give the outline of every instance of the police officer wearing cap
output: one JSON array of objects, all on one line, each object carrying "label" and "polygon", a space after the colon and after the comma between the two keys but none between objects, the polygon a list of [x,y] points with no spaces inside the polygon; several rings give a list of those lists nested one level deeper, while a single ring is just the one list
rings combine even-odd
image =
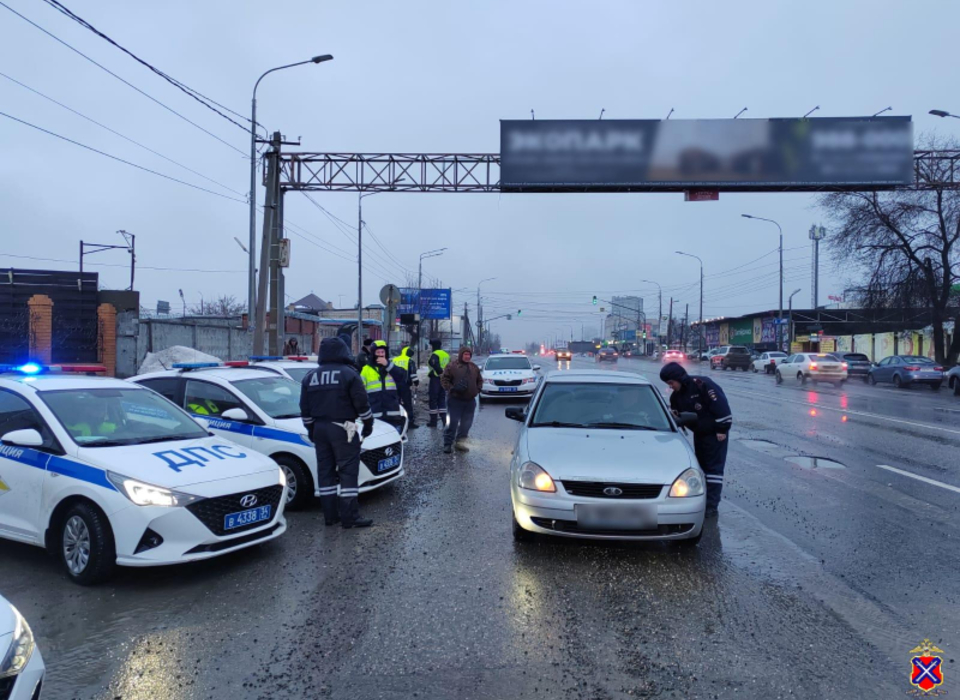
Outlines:
[{"label": "police officer wearing cap", "polygon": [[690,376],[682,366],[674,361],[661,368],[660,377],[673,390],[670,397],[670,406],[675,415],[685,412],[695,412],[698,417],[697,423],[693,428],[695,453],[701,468],[704,472],[707,486],[706,517],[717,516],[723,484],[729,432],[732,426],[732,414],[726,396],[720,387],[710,378],[702,376]]},{"label": "police officer wearing cap", "polygon": [[304,376],[300,401],[301,417],[315,445],[317,459],[318,489],[326,525],[330,526],[339,523],[346,529],[371,526],[373,520],[360,517],[358,503],[358,484],[361,438],[357,435],[356,420],[363,421],[362,437],[370,436],[374,427],[374,419],[362,378],[353,365],[353,359],[345,343],[338,337],[325,339],[320,343],[318,367]]}]

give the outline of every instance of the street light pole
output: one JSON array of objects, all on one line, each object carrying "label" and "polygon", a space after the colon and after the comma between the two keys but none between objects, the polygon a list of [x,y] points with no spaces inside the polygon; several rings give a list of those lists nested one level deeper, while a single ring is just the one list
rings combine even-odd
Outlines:
[{"label": "street light pole", "polygon": [[703,283],[704,279],[703,266],[703,262],[701,258],[695,255],[679,251],[674,251],[678,254],[697,259],[700,265],[700,320],[698,326],[698,357],[702,355],[704,342],[703,335]]},{"label": "street light pole", "polygon": [[952,114],[946,111],[942,110],[938,110],[934,109],[929,111],[929,114],[943,118],[948,117],[960,119],[960,116]]},{"label": "street light pole", "polygon": [[779,302],[778,325],[777,342],[779,351],[783,351],[783,334],[782,330],[783,322],[783,284],[784,280],[783,257],[783,236],[782,229],[779,223],[771,219],[753,216],[748,214],[742,214],[742,217],[772,223],[777,226],[779,233]]},{"label": "street light pole", "polygon": [[788,305],[789,305],[788,320],[789,329],[788,330],[788,339],[792,346],[793,338],[792,309],[792,300],[795,295],[802,290],[799,288],[792,292],[789,296]]},{"label": "street light pole", "polygon": [[477,340],[478,348],[478,352],[482,352],[482,343],[484,331],[483,326],[482,311],[480,291],[480,288],[483,283],[487,281],[492,281],[498,278],[496,277],[489,278],[486,278],[478,282],[477,291],[477,303],[478,325],[478,336]]},{"label": "street light pole", "polygon": [[419,258],[418,275],[418,294],[417,309],[418,313],[417,330],[417,364],[420,365],[422,340],[422,268],[423,260],[428,258],[440,256],[448,248],[444,248],[428,251],[420,254]]},{"label": "street light pole", "polygon": [[256,119],[256,112],[257,102],[256,95],[259,84],[268,74],[281,70],[310,63],[319,64],[333,59],[333,55],[320,55],[308,60],[273,68],[263,73],[258,79],[255,84],[252,95],[250,136],[251,136],[250,168],[249,243],[248,286],[248,330],[252,330],[255,322],[256,308],[256,289],[257,285],[255,256],[256,250],[256,173],[257,169],[256,136],[256,129],[258,125]]}]

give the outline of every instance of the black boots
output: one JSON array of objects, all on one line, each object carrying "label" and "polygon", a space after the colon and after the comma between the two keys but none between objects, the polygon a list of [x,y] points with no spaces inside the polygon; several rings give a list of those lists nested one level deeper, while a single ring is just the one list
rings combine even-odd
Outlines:
[{"label": "black boots", "polygon": [[349,523],[345,521],[341,523],[343,528],[344,529],[361,528],[365,528],[371,526],[373,522],[371,518],[357,518],[357,519]]}]

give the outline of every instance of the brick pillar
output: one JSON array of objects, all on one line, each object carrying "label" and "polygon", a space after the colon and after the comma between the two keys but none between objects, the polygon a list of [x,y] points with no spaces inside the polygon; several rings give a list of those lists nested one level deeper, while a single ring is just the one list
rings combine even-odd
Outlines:
[{"label": "brick pillar", "polygon": [[117,314],[116,308],[111,304],[103,303],[98,306],[97,312],[98,318],[98,355],[100,362],[106,369],[105,376],[115,377],[116,368],[117,350],[116,334],[117,326],[116,318]]},{"label": "brick pillar", "polygon": [[44,364],[50,364],[52,349],[52,316],[53,302],[48,296],[39,294],[31,297],[27,303],[29,311],[29,359]]}]

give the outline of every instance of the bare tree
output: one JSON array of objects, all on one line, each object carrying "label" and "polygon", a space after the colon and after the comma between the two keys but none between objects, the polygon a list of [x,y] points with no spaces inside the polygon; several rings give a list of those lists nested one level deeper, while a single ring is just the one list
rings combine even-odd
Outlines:
[{"label": "bare tree", "polygon": [[195,305],[190,308],[190,313],[194,315],[200,315],[224,317],[233,317],[242,315],[247,309],[246,304],[237,300],[234,295],[222,295],[213,301]]},{"label": "bare tree", "polygon": [[[859,302],[868,308],[925,308],[931,311],[936,361],[954,363],[960,353],[960,333],[954,332],[950,348],[944,353],[944,321],[949,320],[952,288],[960,279],[960,195],[952,169],[957,166],[944,159],[919,160],[918,180],[922,189],[885,192],[837,192],[823,195],[818,202],[826,211],[835,233],[829,238],[836,261],[847,269],[852,267],[865,275],[867,281],[857,291]],[[960,147],[956,142],[929,137],[923,140],[922,149],[957,152]]]}]

